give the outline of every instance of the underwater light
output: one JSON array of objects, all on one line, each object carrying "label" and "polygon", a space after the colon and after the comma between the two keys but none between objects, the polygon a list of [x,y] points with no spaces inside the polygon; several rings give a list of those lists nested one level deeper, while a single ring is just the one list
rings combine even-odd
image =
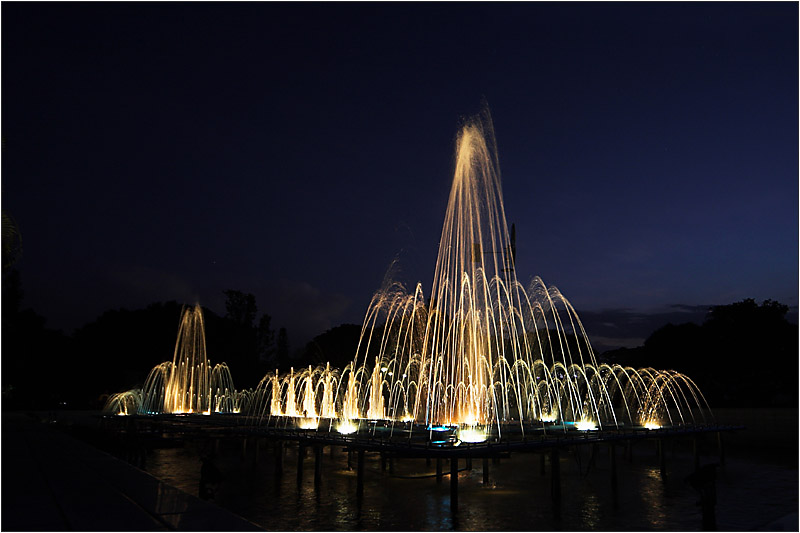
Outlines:
[{"label": "underwater light", "polygon": [[581,420],[574,424],[577,430],[582,431],[594,431],[598,429],[597,425],[593,421],[589,420]]},{"label": "underwater light", "polygon": [[347,421],[343,421],[336,425],[336,430],[341,434],[349,435],[355,433],[358,429],[356,424],[349,420],[345,420]]},{"label": "underwater light", "polygon": [[300,429],[317,429],[318,425],[318,419],[314,418],[303,418],[297,421],[297,427]]},{"label": "underwater light", "polygon": [[458,434],[458,438],[463,442],[470,443],[475,443],[484,442],[487,438],[487,434],[484,430],[476,428],[464,428],[459,430]]}]

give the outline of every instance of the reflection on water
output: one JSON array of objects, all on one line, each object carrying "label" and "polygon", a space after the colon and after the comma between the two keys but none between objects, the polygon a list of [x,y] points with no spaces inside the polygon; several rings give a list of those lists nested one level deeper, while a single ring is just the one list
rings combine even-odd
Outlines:
[{"label": "reflection on water", "polygon": [[[255,464],[251,445],[244,459],[240,443],[224,443],[215,462],[225,477],[216,494],[214,502],[270,530],[700,530],[702,522],[697,493],[684,481],[694,468],[690,447],[678,447],[667,454],[668,479],[663,482],[652,442],[635,446],[631,462],[626,459],[622,445],[617,447],[618,492],[615,496],[611,488],[609,452],[602,448],[593,462],[589,461],[585,451],[561,454],[561,477],[562,499],[560,513],[554,513],[550,490],[550,467],[548,458],[545,475],[541,475],[540,455],[523,453],[490,465],[490,484],[482,483],[482,461],[474,461],[474,470],[459,473],[459,511],[456,518],[450,511],[450,476],[445,475],[441,484],[428,475],[435,473],[435,462],[429,468],[423,459],[395,460],[395,477],[382,470],[378,454],[365,455],[365,491],[360,507],[356,495],[356,472],[347,467],[347,454],[338,448],[333,457],[326,448],[320,485],[315,487],[313,453],[304,460],[304,474],[299,488],[296,475],[297,448],[286,446],[283,476],[274,474],[275,457],[272,450],[263,443]],[[721,530],[752,530],[797,509],[797,470],[787,467],[759,465],[729,459],[717,482],[718,495],[717,522]],[[148,470],[158,478],[197,496],[202,450],[189,444],[185,448],[154,450],[148,461]],[[169,505],[169,494],[163,494],[164,511]],[[705,456],[704,463],[717,461],[716,456]],[[442,470],[449,473],[449,465],[445,463]]]},{"label": "reflection on water", "polygon": [[664,529],[666,518],[663,507],[665,500],[664,482],[661,477],[660,469],[655,467],[647,467],[642,469],[641,474],[635,481],[638,481],[636,491],[640,498],[639,507],[643,513],[646,521],[650,524],[653,529]]},{"label": "reflection on water", "polygon": [[602,515],[601,514],[601,509],[597,495],[591,492],[581,503],[580,506],[580,511],[581,519],[587,529],[596,529],[600,528]]}]

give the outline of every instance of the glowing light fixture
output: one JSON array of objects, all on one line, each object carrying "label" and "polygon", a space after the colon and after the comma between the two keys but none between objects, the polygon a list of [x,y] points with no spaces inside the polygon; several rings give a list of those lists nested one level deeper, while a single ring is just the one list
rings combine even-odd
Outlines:
[{"label": "glowing light fixture", "polygon": [[458,437],[462,442],[471,443],[475,443],[484,442],[487,438],[487,433],[483,429],[475,428],[461,428],[458,433]]},{"label": "glowing light fixture", "polygon": [[297,423],[297,427],[301,429],[317,429],[318,425],[318,418],[300,418]]},{"label": "glowing light fixture", "polygon": [[357,426],[353,422],[349,420],[345,420],[336,425],[336,429],[340,434],[344,434],[346,435],[355,433],[357,430]]}]

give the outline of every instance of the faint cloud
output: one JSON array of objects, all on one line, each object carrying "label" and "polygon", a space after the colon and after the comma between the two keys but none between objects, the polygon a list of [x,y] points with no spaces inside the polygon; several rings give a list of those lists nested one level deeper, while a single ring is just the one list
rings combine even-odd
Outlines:
[{"label": "faint cloud", "polygon": [[350,298],[339,293],[322,290],[306,281],[283,279],[257,290],[257,301],[260,312],[272,315],[272,327],[276,330],[282,326],[286,327],[292,351],[302,347],[315,336],[340,324],[351,303]]},{"label": "faint cloud", "polygon": [[595,353],[602,353],[606,351],[621,348],[633,348],[641,346],[644,344],[645,338],[639,337],[614,337],[594,336],[590,335],[590,339]]},{"label": "faint cloud", "polygon": [[174,274],[149,267],[138,265],[120,267],[109,272],[109,277],[111,281],[120,286],[123,291],[125,304],[133,306],[143,306],[156,301],[163,301],[174,300],[184,303],[194,303],[198,298],[197,292],[187,280]]},{"label": "faint cloud", "polygon": [[579,311],[580,318],[586,332],[592,341],[596,353],[623,347],[630,348],[641,346],[648,337],[658,329],[670,323],[679,324],[690,322],[700,324],[704,321],[711,305],[702,305],[672,304],[661,309],[645,311],[627,308],[607,309],[596,311]]},{"label": "faint cloud", "polygon": [[674,309],[678,312],[694,314],[702,313],[704,314],[708,312],[712,306],[710,305],[694,305],[678,304],[674,304],[669,306],[670,309]]}]

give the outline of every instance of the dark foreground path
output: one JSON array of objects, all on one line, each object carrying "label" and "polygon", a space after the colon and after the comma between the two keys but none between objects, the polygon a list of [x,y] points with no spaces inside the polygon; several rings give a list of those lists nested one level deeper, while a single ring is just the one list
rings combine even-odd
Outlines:
[{"label": "dark foreground path", "polygon": [[155,530],[230,531],[261,530],[258,526],[217,506],[163,483],[149,474],[67,435],[25,414],[3,413],[2,418],[2,511],[0,517],[0,528],[4,531],[151,531]]}]

